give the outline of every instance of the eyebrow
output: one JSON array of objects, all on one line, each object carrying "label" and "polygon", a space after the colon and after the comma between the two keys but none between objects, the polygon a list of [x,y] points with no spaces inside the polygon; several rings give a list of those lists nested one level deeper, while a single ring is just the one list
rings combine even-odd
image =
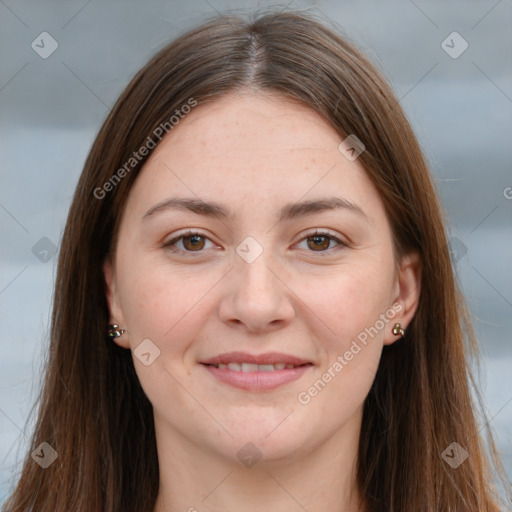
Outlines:
[{"label": "eyebrow", "polygon": [[[368,220],[368,218],[364,211],[356,204],[346,199],[339,197],[331,197],[313,200],[290,203],[284,206],[281,210],[279,216],[279,221],[292,220],[299,217],[331,210],[344,209],[357,214]],[[234,218],[234,214],[225,206],[220,203],[213,201],[206,201],[196,198],[169,198],[151,207],[143,216],[143,220],[158,213],[174,209],[189,211],[196,214],[221,219]]]}]

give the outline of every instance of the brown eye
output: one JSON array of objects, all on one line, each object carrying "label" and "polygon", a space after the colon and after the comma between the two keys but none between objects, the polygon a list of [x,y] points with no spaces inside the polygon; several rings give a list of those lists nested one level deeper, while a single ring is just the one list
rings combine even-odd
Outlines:
[{"label": "brown eye", "polygon": [[213,248],[214,245],[210,239],[198,232],[193,232],[189,231],[163,244],[163,247],[171,251],[179,254],[183,254],[200,253],[207,252],[207,250]]},{"label": "brown eye", "polygon": [[308,247],[315,251],[322,251],[329,248],[331,241],[331,237],[323,235],[315,235],[307,238]]},{"label": "brown eye", "polygon": [[309,252],[315,252],[325,256],[331,255],[344,248],[348,247],[347,243],[346,243],[338,237],[326,231],[321,231],[317,230],[306,235],[299,243],[298,247]]},{"label": "brown eye", "polygon": [[183,246],[184,246],[186,250],[192,251],[203,250],[205,243],[205,238],[199,235],[191,235],[182,237],[183,242]]}]

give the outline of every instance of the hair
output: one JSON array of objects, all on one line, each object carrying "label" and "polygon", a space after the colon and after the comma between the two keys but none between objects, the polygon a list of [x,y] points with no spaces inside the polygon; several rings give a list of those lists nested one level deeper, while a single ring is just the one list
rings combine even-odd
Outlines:
[{"label": "hair", "polygon": [[[443,213],[423,153],[394,93],[378,71],[355,45],[312,15],[301,12],[273,12],[247,20],[231,15],[208,20],[161,49],[132,79],[105,120],[91,148],[72,201],[60,249],[48,353],[30,452],[45,441],[59,453],[55,463],[43,470],[27,453],[18,482],[2,509],[7,512],[91,512],[152,512],[158,492],[159,473],[152,407],[137,378],[130,352],[105,339],[109,318],[102,265],[114,250],[119,222],[134,180],[150,153],[136,161],[126,173],[119,173],[137,150],[179,109],[192,99],[201,105],[230,93],[245,92],[282,95],[312,108],[343,137],[353,134],[366,146],[359,159],[381,196],[392,230],[395,254],[398,260],[412,250],[420,255],[422,274],[418,309],[403,338],[383,350],[375,380],[365,401],[358,452],[357,481],[367,511],[499,511],[499,494],[492,482],[496,476],[490,462],[503,473],[490,431],[486,446],[478,431],[470,361],[479,355],[467,308],[457,282],[447,240]],[[443,461],[441,453],[456,440],[470,455],[456,470]],[[94,193],[116,174],[120,177],[103,198]]]}]

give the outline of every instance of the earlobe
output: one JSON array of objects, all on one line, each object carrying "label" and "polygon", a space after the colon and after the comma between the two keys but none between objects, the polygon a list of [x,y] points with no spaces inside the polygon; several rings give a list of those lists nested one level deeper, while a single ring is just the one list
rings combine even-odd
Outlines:
[{"label": "earlobe", "polygon": [[387,330],[384,339],[384,344],[388,345],[401,338],[402,334],[401,330],[406,331],[416,312],[419,302],[421,290],[421,259],[418,253],[414,252],[403,257],[398,272],[395,285],[396,292],[393,301],[393,309],[398,312],[393,319],[392,324]]},{"label": "earlobe", "polygon": [[[117,326],[116,330],[109,327],[108,333],[106,330],[106,336],[120,346],[124,348],[129,348],[129,342],[126,333],[122,340],[120,336],[126,332],[124,329],[125,321],[120,305],[117,294],[117,289],[116,285],[115,274],[112,263],[107,259],[103,265],[103,272],[105,283],[105,289],[107,304],[109,312],[109,322],[110,326]],[[111,336],[112,332],[119,332],[120,334],[116,336]]]}]

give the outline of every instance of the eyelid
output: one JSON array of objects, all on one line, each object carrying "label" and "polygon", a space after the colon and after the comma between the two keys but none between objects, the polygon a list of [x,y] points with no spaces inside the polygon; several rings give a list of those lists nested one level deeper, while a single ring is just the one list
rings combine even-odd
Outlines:
[{"label": "eyelid", "polygon": [[195,251],[187,251],[176,247],[173,245],[182,239],[193,236],[200,236],[215,245],[215,243],[208,235],[198,230],[194,230],[193,228],[189,228],[186,230],[175,234],[170,238],[165,240],[162,244],[163,247],[179,253],[196,254],[201,254],[205,250]]},{"label": "eyelid", "polygon": [[[308,231],[301,234],[299,240],[292,245],[294,246],[310,237],[317,236],[324,236],[333,240],[338,244],[335,247],[321,251],[307,251],[307,252],[323,254],[332,252],[348,246],[349,243],[327,229],[316,228],[312,231]],[[199,236],[215,245],[215,242],[207,235],[200,231],[189,228],[185,231],[174,234],[170,240],[162,242],[163,247],[168,248],[172,248],[173,251],[181,253],[193,254],[195,253],[199,255],[206,250],[192,251],[188,251],[174,247],[174,244],[181,240],[183,238],[194,236]]]},{"label": "eyelid", "polygon": [[345,240],[339,235],[332,232],[328,229],[316,228],[312,231],[308,231],[301,234],[299,240],[295,243],[293,245],[300,243],[309,238],[316,236],[325,236],[335,241],[338,245],[332,248],[326,250],[320,251],[306,251],[314,254],[316,253],[325,255],[330,254],[338,250],[349,246],[349,242]]}]

